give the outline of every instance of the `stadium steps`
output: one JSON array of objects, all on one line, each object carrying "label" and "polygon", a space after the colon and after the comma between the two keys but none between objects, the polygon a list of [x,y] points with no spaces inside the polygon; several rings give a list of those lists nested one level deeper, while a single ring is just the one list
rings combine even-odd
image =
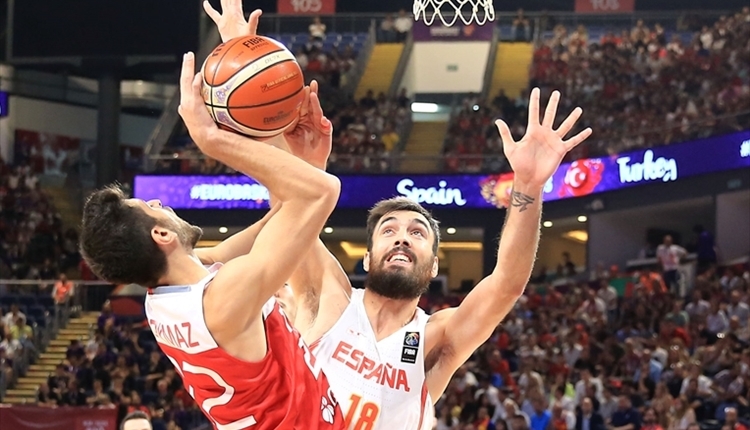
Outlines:
[{"label": "stadium steps", "polygon": [[399,171],[405,173],[429,173],[438,171],[443,166],[437,156],[440,155],[448,128],[448,122],[416,122],[414,123],[403,153],[406,157],[400,162]]},{"label": "stadium steps", "polygon": [[404,47],[404,43],[384,43],[375,45],[359,84],[355,93],[355,100],[358,100],[365,96],[368,90],[373,90],[376,96],[380,92],[388,93]]},{"label": "stadium steps", "polygon": [[50,374],[54,372],[57,365],[65,360],[67,347],[74,338],[85,342],[89,340],[92,326],[96,325],[99,312],[90,312],[69,321],[65,328],[60,330],[57,337],[51,340],[49,346],[40,356],[36,363],[30,366],[26,375],[18,379],[16,386],[12,389],[7,390],[3,403],[10,404],[20,404],[35,403],[35,397],[39,385],[47,381]]},{"label": "stadium steps", "polygon": [[500,89],[504,90],[506,95],[512,100],[518,96],[520,91],[527,89],[529,82],[529,72],[533,57],[533,44],[529,43],[508,43],[502,42],[498,44],[497,53],[493,67],[489,96],[490,100],[494,98],[498,93]]}]

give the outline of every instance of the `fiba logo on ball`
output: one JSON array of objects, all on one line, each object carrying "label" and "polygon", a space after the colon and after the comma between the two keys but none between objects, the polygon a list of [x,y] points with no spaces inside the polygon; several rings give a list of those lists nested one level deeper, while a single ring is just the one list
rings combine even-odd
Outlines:
[{"label": "fiba logo on ball", "polygon": [[259,37],[255,37],[247,40],[242,43],[242,45],[252,50],[261,45],[264,41],[264,39]]}]

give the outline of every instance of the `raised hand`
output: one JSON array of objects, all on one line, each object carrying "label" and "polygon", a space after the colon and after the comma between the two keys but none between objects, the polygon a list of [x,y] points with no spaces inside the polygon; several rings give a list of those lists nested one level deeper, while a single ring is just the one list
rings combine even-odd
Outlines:
[{"label": "raised hand", "polygon": [[558,90],[553,92],[541,123],[539,122],[540,102],[540,90],[536,87],[531,93],[529,105],[528,124],[526,133],[520,141],[514,141],[508,126],[503,120],[495,121],[504,145],[504,152],[514,172],[514,182],[536,187],[543,187],[559,166],[566,153],[585,140],[592,134],[592,130],[588,128],[567,140],[563,140],[576,123],[582,114],[582,110],[579,106],[567,117],[556,131],[553,126],[560,97]]},{"label": "raised hand", "polygon": [[242,6],[242,0],[221,0],[222,13],[220,13],[212,7],[208,0],[204,0],[203,4],[204,10],[217,26],[223,42],[226,42],[231,39],[244,36],[256,36],[259,19],[262,13],[259,9],[252,12],[246,22]]},{"label": "raised hand", "polygon": [[306,96],[301,109],[299,119],[295,127],[289,129],[284,136],[290,151],[294,155],[321,169],[325,169],[332,147],[332,140],[333,128],[331,122],[324,116],[318,96],[318,83],[313,80],[309,87],[309,95]]},{"label": "raised hand", "polygon": [[178,112],[185,124],[191,137],[198,147],[207,155],[210,151],[210,138],[212,133],[218,131],[218,127],[208,112],[201,94],[202,78],[200,73],[195,74],[195,57],[191,51],[184,55],[180,79],[180,104],[178,108]]}]

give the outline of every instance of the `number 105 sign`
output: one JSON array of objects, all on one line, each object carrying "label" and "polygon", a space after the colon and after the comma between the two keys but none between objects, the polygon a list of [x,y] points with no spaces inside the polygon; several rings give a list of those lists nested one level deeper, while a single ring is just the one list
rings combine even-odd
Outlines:
[{"label": "number 105 sign", "polygon": [[294,15],[303,15],[307,14],[314,15],[319,15],[334,14],[336,7],[336,0],[278,0],[277,9],[279,14]]}]

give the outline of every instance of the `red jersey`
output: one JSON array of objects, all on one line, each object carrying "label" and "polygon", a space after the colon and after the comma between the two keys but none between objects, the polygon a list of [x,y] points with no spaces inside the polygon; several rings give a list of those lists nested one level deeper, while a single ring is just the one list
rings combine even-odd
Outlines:
[{"label": "red jersey", "polygon": [[324,374],[314,370],[313,358],[297,331],[293,329],[278,303],[271,298],[262,309],[267,345],[267,355],[260,362],[247,362],[233,357],[219,347],[207,329],[203,316],[203,294],[215,274],[215,270],[200,283],[191,286],[161,287],[148,294],[146,300],[146,313],[150,327],[160,347],[181,375],[185,388],[217,430],[262,430],[283,429],[314,430],[344,430],[344,420]]}]

